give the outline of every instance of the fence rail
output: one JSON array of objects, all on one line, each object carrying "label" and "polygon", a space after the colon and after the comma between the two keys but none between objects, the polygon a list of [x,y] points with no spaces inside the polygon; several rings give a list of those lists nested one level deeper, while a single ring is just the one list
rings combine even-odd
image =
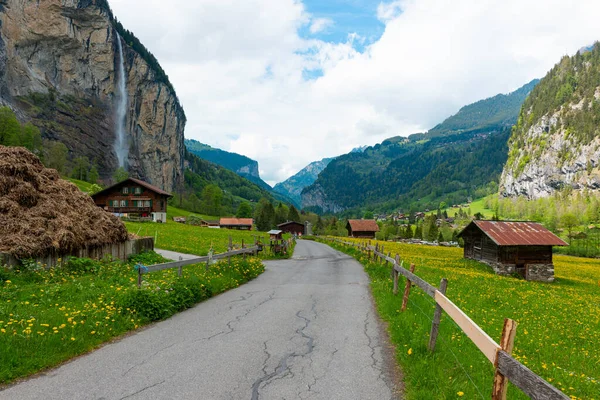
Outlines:
[{"label": "fence rail", "polygon": [[[511,356],[517,322],[506,319],[501,341],[502,346],[496,342],[449,299],[445,295],[447,280],[443,279],[439,289],[430,284],[412,272],[404,268],[399,255],[394,258],[383,253],[383,246],[373,246],[369,243],[355,243],[332,238],[323,238],[323,239],[358,248],[361,252],[365,252],[370,259],[391,263],[394,281],[393,290],[396,295],[398,284],[398,276],[403,274],[407,279],[407,283],[403,298],[403,311],[406,307],[411,284],[414,284],[435,300],[436,308],[430,337],[429,350],[434,351],[442,309],[452,319],[496,368],[492,393],[492,400],[506,400],[507,381],[510,381],[533,400],[569,400],[566,395],[529,369]],[[414,272],[414,264],[411,268]]]}]

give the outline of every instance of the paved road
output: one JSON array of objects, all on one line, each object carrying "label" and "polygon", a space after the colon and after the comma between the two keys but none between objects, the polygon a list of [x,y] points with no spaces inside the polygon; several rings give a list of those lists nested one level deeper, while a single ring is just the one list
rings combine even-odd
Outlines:
[{"label": "paved road", "polygon": [[389,363],[390,359],[386,345],[372,305],[367,278],[360,264],[343,254],[321,244],[299,240],[292,260],[267,262],[267,271],[252,282],[202,303],[193,308],[33,379],[0,391],[0,399],[328,399],[395,399]]}]

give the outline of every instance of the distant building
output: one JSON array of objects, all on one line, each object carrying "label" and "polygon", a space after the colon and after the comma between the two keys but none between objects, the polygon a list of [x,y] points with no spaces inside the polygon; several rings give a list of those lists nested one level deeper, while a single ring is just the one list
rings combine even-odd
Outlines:
[{"label": "distant building", "polygon": [[305,225],[301,223],[293,221],[288,221],[286,222],[278,225],[278,228],[284,232],[293,234],[298,235],[302,235],[306,234],[305,229]]},{"label": "distant building", "polygon": [[567,246],[568,244],[538,223],[530,222],[517,222],[473,220],[458,236],[464,239],[464,257],[470,259],[481,261],[491,266],[498,275],[509,275],[515,273],[519,273],[527,280],[551,282],[554,280],[554,269],[552,257],[552,246]]},{"label": "distant building", "polygon": [[167,222],[167,202],[169,198],[173,197],[171,194],[159,188],[149,184],[141,180],[133,178],[128,178],[93,195],[92,198],[98,206],[118,216],[149,218],[156,222]]},{"label": "distant building", "polygon": [[374,239],[376,234],[379,230],[379,226],[375,220],[348,220],[346,227],[348,231],[348,236],[355,238],[365,238]]},{"label": "distant building", "polygon": [[221,218],[219,224],[222,229],[245,230],[252,230],[253,220],[252,218]]}]

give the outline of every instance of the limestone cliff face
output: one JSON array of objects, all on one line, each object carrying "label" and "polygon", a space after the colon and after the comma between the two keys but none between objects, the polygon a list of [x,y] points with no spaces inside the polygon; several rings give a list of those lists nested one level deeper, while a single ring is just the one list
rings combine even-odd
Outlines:
[{"label": "limestone cliff face", "polygon": [[[43,137],[52,140],[59,140],[67,146],[72,156],[85,156],[98,164],[103,178],[109,178],[118,165],[113,145],[115,141],[115,106],[118,64],[120,60],[117,43],[119,38],[105,1],[95,0],[2,0],[0,4],[0,90],[1,102],[12,107],[22,120],[30,120],[41,128]],[[167,190],[173,190],[182,180],[184,148],[183,137],[186,118],[174,92],[164,83],[156,79],[157,75],[145,59],[122,40],[128,98],[126,124],[129,147],[128,161],[130,173]]]},{"label": "limestone cliff face", "polygon": [[577,191],[589,190],[596,191],[600,189],[600,109],[600,89],[597,78],[600,74],[600,44],[596,44],[589,51],[581,52],[572,57],[564,57],[535,88],[524,104],[509,142],[509,157],[503,171],[500,183],[500,195],[507,197],[523,196],[531,199],[547,197],[559,190],[565,189]]},{"label": "limestone cliff face", "polygon": [[340,206],[334,201],[329,199],[321,185],[316,183],[302,190],[301,197],[302,207],[315,209],[322,213],[338,213],[343,211],[346,209]]}]

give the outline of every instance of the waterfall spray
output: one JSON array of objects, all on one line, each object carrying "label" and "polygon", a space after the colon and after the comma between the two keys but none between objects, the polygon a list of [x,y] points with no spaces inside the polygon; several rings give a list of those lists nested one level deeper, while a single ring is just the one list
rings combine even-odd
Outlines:
[{"label": "waterfall spray", "polygon": [[117,45],[119,54],[117,83],[117,97],[115,117],[115,128],[116,132],[115,145],[114,145],[119,165],[119,167],[126,167],[126,161],[128,157],[128,144],[125,129],[127,106],[128,100],[127,96],[126,83],[127,80],[125,74],[123,50],[120,36],[117,32]]}]

